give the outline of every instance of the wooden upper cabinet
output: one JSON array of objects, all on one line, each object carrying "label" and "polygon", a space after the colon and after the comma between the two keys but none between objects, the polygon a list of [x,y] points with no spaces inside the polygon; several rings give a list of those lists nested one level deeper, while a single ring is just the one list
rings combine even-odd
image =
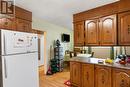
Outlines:
[{"label": "wooden upper cabinet", "polygon": [[[107,46],[122,45],[126,46],[130,46],[130,14],[130,0],[119,0],[119,1],[102,6],[89,10],[75,14],[73,16],[73,20],[74,24],[75,22],[87,20],[85,26],[86,29],[85,34],[86,32],[85,41],[85,45],[89,46],[90,45],[94,45]],[[96,33],[94,34],[91,32],[95,30],[96,32],[96,29],[94,29],[96,25],[96,20],[93,20],[89,21],[89,19],[95,19],[95,18],[100,20],[99,25],[99,32],[98,39],[100,39],[98,43],[96,36],[97,35]],[[112,15],[112,14],[116,14],[117,15]],[[91,24],[91,28],[90,26]]]},{"label": "wooden upper cabinet", "polygon": [[103,45],[116,45],[117,43],[117,15],[110,15],[112,16],[108,16],[100,18],[100,26],[99,24],[100,32],[100,44]]},{"label": "wooden upper cabinet", "polygon": [[70,73],[71,77],[70,78],[72,86],[70,87],[81,87],[81,64],[77,62],[70,62]]},{"label": "wooden upper cabinet", "polygon": [[74,45],[77,46],[83,46],[84,44],[84,22],[77,22],[75,23],[74,24]]},{"label": "wooden upper cabinet", "polygon": [[16,29],[17,31],[26,32],[31,32],[32,26],[32,12],[26,10],[17,6],[15,6],[15,10],[16,24]]},{"label": "wooden upper cabinet", "polygon": [[92,20],[87,20],[85,23],[85,45],[103,45],[101,46],[106,45],[116,45],[117,43],[117,15],[111,15],[109,16],[103,17],[98,19]]},{"label": "wooden upper cabinet", "polygon": [[32,12],[29,11],[17,6],[15,6],[15,17],[25,20],[30,21],[32,21]]},{"label": "wooden upper cabinet", "polygon": [[113,87],[130,87],[130,71],[129,70],[115,69],[113,71],[113,78],[114,76],[113,81]]},{"label": "wooden upper cabinet", "polygon": [[98,36],[98,31],[99,33],[98,28],[98,19],[93,19],[95,20],[86,20],[85,25],[85,45],[99,45]]},{"label": "wooden upper cabinet", "polygon": [[130,0],[120,0],[118,3],[118,12],[122,12],[129,11],[130,9]]},{"label": "wooden upper cabinet", "polygon": [[0,28],[2,29],[15,30],[16,30],[15,19],[13,18],[1,18],[0,21]]},{"label": "wooden upper cabinet", "polygon": [[111,67],[100,66],[96,65],[95,68],[96,68],[95,71],[96,75],[95,73],[95,87],[112,87],[111,76]]},{"label": "wooden upper cabinet", "polygon": [[81,75],[82,79],[82,87],[94,87],[94,65],[92,64],[82,64],[82,75],[81,73],[82,77]]},{"label": "wooden upper cabinet", "polygon": [[6,15],[9,17],[0,18],[0,27],[1,29],[14,30],[25,32],[30,32],[32,28],[32,22],[31,24],[32,20],[32,12],[26,10],[17,6],[15,8],[15,14],[13,15]]},{"label": "wooden upper cabinet", "polygon": [[118,35],[119,39],[119,45],[130,45],[130,11],[128,12],[122,13],[118,15],[118,19],[119,33],[119,37]]},{"label": "wooden upper cabinet", "polygon": [[26,32],[30,32],[32,28],[31,26],[31,22],[29,21],[24,20],[22,19],[18,19],[17,17],[16,21],[16,25],[17,31]]}]

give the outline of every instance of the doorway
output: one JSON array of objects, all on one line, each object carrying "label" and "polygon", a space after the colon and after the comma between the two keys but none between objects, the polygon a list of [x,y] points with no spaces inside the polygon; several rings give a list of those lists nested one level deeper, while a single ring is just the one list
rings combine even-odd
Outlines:
[{"label": "doorway", "polygon": [[44,34],[39,34],[38,37],[38,54],[39,66],[44,66]]},{"label": "doorway", "polygon": [[45,31],[43,32],[42,30],[42,33],[38,34],[38,53],[39,67],[39,71],[41,71],[45,73],[46,73],[47,69],[46,56],[46,32]]}]

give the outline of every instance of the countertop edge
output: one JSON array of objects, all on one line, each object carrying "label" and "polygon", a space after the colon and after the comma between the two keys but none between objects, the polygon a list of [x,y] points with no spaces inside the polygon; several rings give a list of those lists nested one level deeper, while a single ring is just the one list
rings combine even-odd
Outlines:
[{"label": "countertop edge", "polygon": [[104,62],[103,64],[96,62],[98,63],[90,62],[90,59],[95,60],[93,59],[101,60],[106,60],[105,59],[91,58],[85,58],[79,57],[81,58],[77,57],[74,57],[70,59],[70,62],[77,62],[87,64],[92,64],[102,66],[110,67],[114,68],[125,69],[130,70],[130,64],[123,65],[116,63],[111,64],[105,63],[105,61]]}]

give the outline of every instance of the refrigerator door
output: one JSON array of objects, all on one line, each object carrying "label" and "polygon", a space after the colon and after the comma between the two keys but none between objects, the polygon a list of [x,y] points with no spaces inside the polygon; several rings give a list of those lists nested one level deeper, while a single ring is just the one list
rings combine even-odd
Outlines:
[{"label": "refrigerator door", "polygon": [[38,36],[39,35],[35,34],[28,33],[27,36],[27,51],[30,52],[37,52],[38,50]]},{"label": "refrigerator door", "polygon": [[11,31],[7,30],[1,30],[1,33],[2,37],[1,35],[2,39],[2,55],[14,54],[21,53],[26,53],[27,51],[27,37],[26,33],[20,32]]},{"label": "refrigerator door", "polygon": [[38,73],[38,57],[37,55],[39,54],[35,53],[32,53],[28,54],[17,55],[9,56],[4,56],[2,57],[3,71],[2,69],[3,73],[3,87],[39,87],[39,83],[38,80],[39,82]]}]

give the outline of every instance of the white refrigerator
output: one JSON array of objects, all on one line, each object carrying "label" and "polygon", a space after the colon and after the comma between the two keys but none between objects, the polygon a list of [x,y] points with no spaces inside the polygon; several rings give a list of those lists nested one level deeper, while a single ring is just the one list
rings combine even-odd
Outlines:
[{"label": "white refrigerator", "polygon": [[0,39],[1,37],[0,44],[0,54],[1,52],[0,59],[0,87],[39,87],[39,83],[38,66],[38,39],[37,34],[26,33],[13,31],[5,30],[0,30]]}]

